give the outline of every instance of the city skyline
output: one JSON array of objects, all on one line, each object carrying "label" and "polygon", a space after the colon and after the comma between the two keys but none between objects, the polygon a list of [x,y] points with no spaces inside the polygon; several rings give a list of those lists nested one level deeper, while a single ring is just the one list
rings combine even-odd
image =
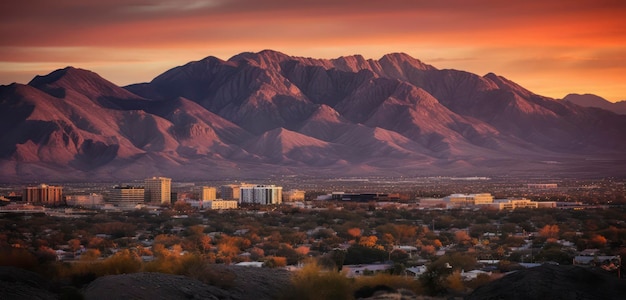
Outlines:
[{"label": "city skyline", "polygon": [[622,17],[626,9],[626,4],[619,1],[535,1],[515,3],[480,1],[469,3],[458,1],[422,2],[380,1],[318,1],[314,2],[262,1],[191,1],[116,1],[85,3],[76,1],[57,3],[42,1],[0,4],[3,26],[0,30],[0,84],[24,83],[35,77],[69,65],[95,71],[118,85],[149,81],[169,68],[209,56],[225,59],[242,52],[272,49],[296,56],[327,58],[360,54],[366,58],[377,59],[386,53],[403,52],[441,69],[450,68],[468,71],[482,75],[491,72],[504,76],[539,94],[560,99],[568,93],[593,93],[613,102],[626,99],[624,72],[626,68],[624,63],[626,22]]}]

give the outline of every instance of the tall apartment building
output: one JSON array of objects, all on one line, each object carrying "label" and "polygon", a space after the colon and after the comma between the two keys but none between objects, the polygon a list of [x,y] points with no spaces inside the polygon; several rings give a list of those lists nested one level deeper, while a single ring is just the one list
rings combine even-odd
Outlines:
[{"label": "tall apartment building", "polygon": [[115,186],[111,192],[109,202],[121,208],[133,208],[139,204],[144,204],[144,188],[140,187],[126,186]]},{"label": "tall apartment building", "polygon": [[202,189],[200,197],[200,200],[204,201],[207,200],[216,200],[217,198],[217,191],[215,187],[211,187],[203,186]]},{"label": "tall apartment building", "polygon": [[144,180],[145,197],[145,201],[151,204],[156,205],[171,205],[171,178],[161,177],[153,177]]},{"label": "tall apartment building", "polygon": [[240,203],[260,204],[264,205],[275,204],[282,204],[282,188],[274,185],[247,185],[245,186],[241,186],[240,191]]},{"label": "tall apartment building", "polygon": [[62,195],[62,186],[54,186],[43,184],[35,187],[25,187],[23,195],[23,201],[30,203],[36,204],[49,205],[54,206],[64,204],[64,201]]},{"label": "tall apartment building", "polygon": [[220,187],[221,197],[222,199],[227,200],[239,200],[240,198],[240,185],[230,184],[228,185],[224,185]]}]

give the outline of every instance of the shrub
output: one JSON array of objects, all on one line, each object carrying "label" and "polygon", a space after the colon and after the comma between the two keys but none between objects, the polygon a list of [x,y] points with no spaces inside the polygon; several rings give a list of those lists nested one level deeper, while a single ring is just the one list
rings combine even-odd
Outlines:
[{"label": "shrub", "polygon": [[351,281],[342,274],[332,271],[330,272],[322,271],[316,263],[309,263],[294,275],[292,281],[292,287],[285,292],[284,299],[320,300],[325,299],[352,299],[352,294]]},{"label": "shrub", "polygon": [[229,289],[233,287],[235,283],[236,275],[232,271],[212,265],[204,263],[196,264],[190,266],[183,275],[196,279],[209,285],[216,286],[223,289]]},{"label": "shrub", "polygon": [[367,287],[386,286],[395,289],[405,289],[410,290],[416,294],[423,294],[423,289],[419,281],[414,280],[412,277],[405,277],[387,274],[380,273],[373,276],[366,276],[360,277],[356,279],[354,284],[355,290],[359,290]]}]

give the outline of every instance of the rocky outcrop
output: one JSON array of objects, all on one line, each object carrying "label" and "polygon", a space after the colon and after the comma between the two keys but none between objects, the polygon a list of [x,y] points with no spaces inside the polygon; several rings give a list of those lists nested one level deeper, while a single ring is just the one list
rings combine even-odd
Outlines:
[{"label": "rocky outcrop", "polygon": [[561,300],[577,299],[581,300],[590,299],[623,299],[626,294],[626,281],[602,272],[576,266],[563,266],[547,264],[537,267],[516,271],[501,278],[478,288],[464,299],[470,300],[477,299],[485,300],[494,299],[528,300],[541,299],[552,299]]},{"label": "rocky outcrop", "polygon": [[277,299],[283,290],[290,285],[290,275],[286,270],[215,265],[211,265],[212,272],[218,271],[229,282],[221,281],[219,286],[185,276],[157,273],[138,273],[106,276],[97,279],[84,289],[84,296],[86,300],[131,299],[209,299],[240,300],[249,299],[266,300]]},{"label": "rocky outcrop", "polygon": [[50,288],[50,283],[46,280],[37,274],[29,271],[13,267],[8,267],[2,266],[0,269],[0,299],[10,300],[31,299],[35,299],[48,300],[57,299],[57,295],[49,290]]},{"label": "rocky outcrop", "polygon": [[96,300],[121,299],[208,299],[212,300],[223,299],[235,299],[226,291],[219,288],[205,284],[200,281],[183,276],[158,273],[133,273],[135,274],[112,275],[99,278],[94,281],[86,288],[84,293],[85,299]]}]

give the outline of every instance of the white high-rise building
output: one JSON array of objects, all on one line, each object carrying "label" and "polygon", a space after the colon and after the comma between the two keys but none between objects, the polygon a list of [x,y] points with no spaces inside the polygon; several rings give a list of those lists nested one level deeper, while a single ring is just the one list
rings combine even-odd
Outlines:
[{"label": "white high-rise building", "polygon": [[171,178],[161,177],[153,177],[144,180],[145,197],[145,201],[155,205],[167,205],[171,204]]},{"label": "white high-rise building", "polygon": [[245,203],[266,205],[275,204],[282,204],[282,188],[274,185],[248,185],[246,186],[241,186],[240,191],[240,203]]}]

